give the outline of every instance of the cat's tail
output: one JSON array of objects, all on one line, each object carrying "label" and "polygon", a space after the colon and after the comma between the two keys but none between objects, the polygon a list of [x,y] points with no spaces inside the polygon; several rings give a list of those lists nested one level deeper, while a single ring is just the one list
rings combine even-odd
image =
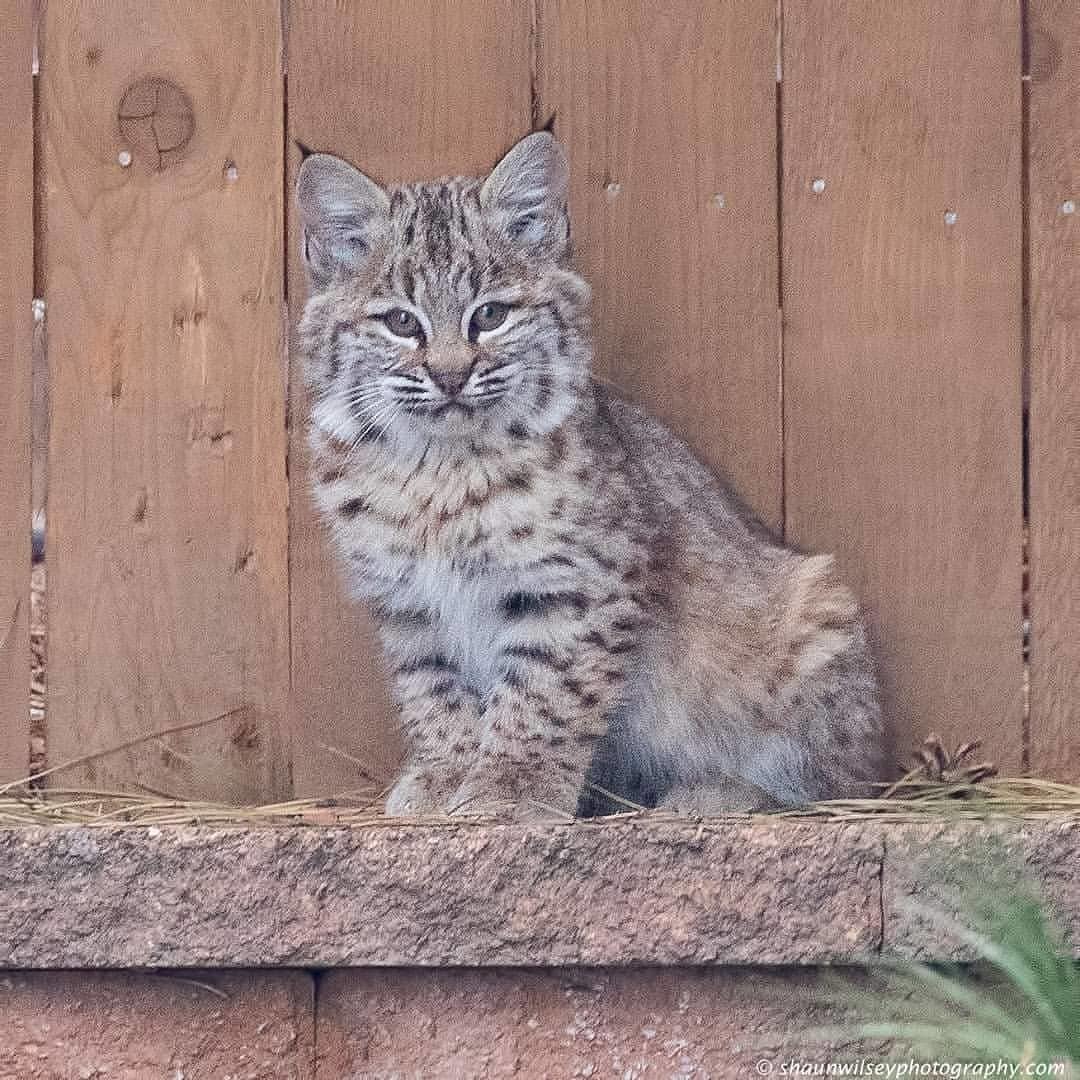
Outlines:
[{"label": "cat's tail", "polygon": [[799,556],[792,568],[788,581],[780,631],[789,676],[806,676],[821,670],[835,657],[848,651],[854,644],[860,628],[858,605],[851,591],[833,577],[834,558],[830,555]]}]

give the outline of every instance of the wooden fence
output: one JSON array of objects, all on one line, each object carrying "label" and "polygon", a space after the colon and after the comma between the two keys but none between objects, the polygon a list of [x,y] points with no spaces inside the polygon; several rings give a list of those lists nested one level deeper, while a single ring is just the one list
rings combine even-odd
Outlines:
[{"label": "wooden fence", "polygon": [[[869,612],[898,751],[933,729],[952,741],[978,737],[1001,768],[1080,780],[1080,9],[1070,0],[919,0],[902,4],[777,0],[300,0],[75,0],[47,5],[38,26],[39,77],[30,76],[35,14],[26,0],[7,0],[0,46],[0,100],[6,143],[0,167],[0,773],[10,779],[26,772],[31,297],[46,299],[50,399],[48,748],[52,764],[134,742],[61,775],[70,782],[247,801],[350,790],[392,772],[397,752],[368,620],[346,605],[307,496],[299,382],[288,361],[288,326],[304,300],[289,195],[301,143],[346,155],[382,181],[485,170],[514,139],[553,114],[573,165],[572,209],[579,259],[595,286],[600,369],[673,424],[789,542],[836,553]],[[228,714],[217,723],[148,740],[144,736]],[[1030,664],[1025,665],[1024,604],[1030,604]],[[1023,590],[1026,534],[1031,588]]]}]

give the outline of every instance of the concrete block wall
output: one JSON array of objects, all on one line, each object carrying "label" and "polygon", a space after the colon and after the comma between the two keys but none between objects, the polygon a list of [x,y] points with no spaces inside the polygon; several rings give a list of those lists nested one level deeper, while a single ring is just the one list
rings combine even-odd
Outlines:
[{"label": "concrete block wall", "polygon": [[811,1066],[859,1056],[856,1048],[815,1045],[806,1032],[826,1019],[824,983],[840,965],[855,971],[885,952],[936,960],[972,958],[947,924],[910,902],[949,896],[974,864],[1037,884],[1080,958],[1080,819],[1064,816],[1045,820],[903,824],[754,820],[740,822],[630,821],[560,826],[386,824],[376,828],[44,828],[0,830],[0,1080],[353,1080],[606,1077],[618,1080],[784,1076],[786,1064]]},{"label": "concrete block wall", "polygon": [[39,972],[0,975],[0,1077],[13,1080],[373,1080],[497,1078],[720,1078],[778,1074],[784,1061],[826,1062],[836,1050],[807,1041],[806,1029],[824,1018],[815,970],[742,968],[421,970],[417,969],[355,969],[316,974],[303,971]]}]

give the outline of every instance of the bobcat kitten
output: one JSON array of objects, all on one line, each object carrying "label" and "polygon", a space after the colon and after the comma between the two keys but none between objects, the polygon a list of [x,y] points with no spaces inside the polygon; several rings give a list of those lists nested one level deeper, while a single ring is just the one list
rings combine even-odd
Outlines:
[{"label": "bobcat kitten", "polygon": [[552,135],[540,131],[520,141],[483,181],[459,178],[383,189],[348,163],[326,154],[308,156],[300,169],[297,191],[311,294],[299,329],[311,406],[314,488],[355,594],[372,604],[399,701],[408,760],[386,803],[389,814],[435,812],[538,814],[596,808],[596,785],[673,809],[706,812],[790,804],[854,793],[877,776],[883,731],[866,637],[851,593],[832,579],[830,557],[806,557],[779,546],[748,520],[714,477],[672,432],[590,380],[589,288],[570,266],[566,159]]}]

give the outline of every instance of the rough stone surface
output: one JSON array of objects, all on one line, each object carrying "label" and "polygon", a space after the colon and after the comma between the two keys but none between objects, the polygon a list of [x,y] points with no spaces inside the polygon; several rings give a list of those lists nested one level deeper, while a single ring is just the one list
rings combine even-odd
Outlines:
[{"label": "rough stone surface", "polygon": [[557,826],[382,826],[350,829],[42,828],[0,831],[0,967],[418,966],[694,964],[723,963],[804,964],[864,959],[880,947],[881,836],[863,826],[760,820],[743,823],[622,823]]},{"label": "rough stone surface", "polygon": [[573,970],[542,972],[518,970],[335,972],[322,977],[319,990],[317,1077],[321,1080],[399,1080],[436,1077],[456,1080],[518,1077],[539,1080],[584,1077],[625,1080],[746,1077],[783,1074],[781,1065],[794,1059],[807,1067],[839,1058],[839,1050],[807,1037],[809,1028],[839,1019],[823,1007],[820,983],[814,972],[804,969],[645,969],[619,971]]},{"label": "rough stone surface", "polygon": [[569,966],[858,963],[885,948],[930,957],[964,956],[945,924],[910,910],[909,901],[940,892],[947,908],[950,887],[975,866],[1026,878],[1042,889],[1080,956],[1080,822],[1064,820],[898,824],[774,820],[698,824],[642,820],[560,826],[480,825],[383,825],[358,828],[44,828],[0,830],[0,968],[463,966]]},{"label": "rough stone surface", "polygon": [[311,1080],[314,1074],[313,980],[307,973],[277,972],[156,974],[51,972],[0,975],[0,1076],[6,1080],[220,1080]]},{"label": "rough stone surface", "polygon": [[1018,882],[1042,896],[1076,955],[1080,958],[1080,819],[994,822],[936,823],[889,826],[886,833],[883,895],[884,949],[900,954],[927,959],[971,959],[973,955],[950,930],[949,920],[963,921],[962,890],[973,883],[991,892]]}]

